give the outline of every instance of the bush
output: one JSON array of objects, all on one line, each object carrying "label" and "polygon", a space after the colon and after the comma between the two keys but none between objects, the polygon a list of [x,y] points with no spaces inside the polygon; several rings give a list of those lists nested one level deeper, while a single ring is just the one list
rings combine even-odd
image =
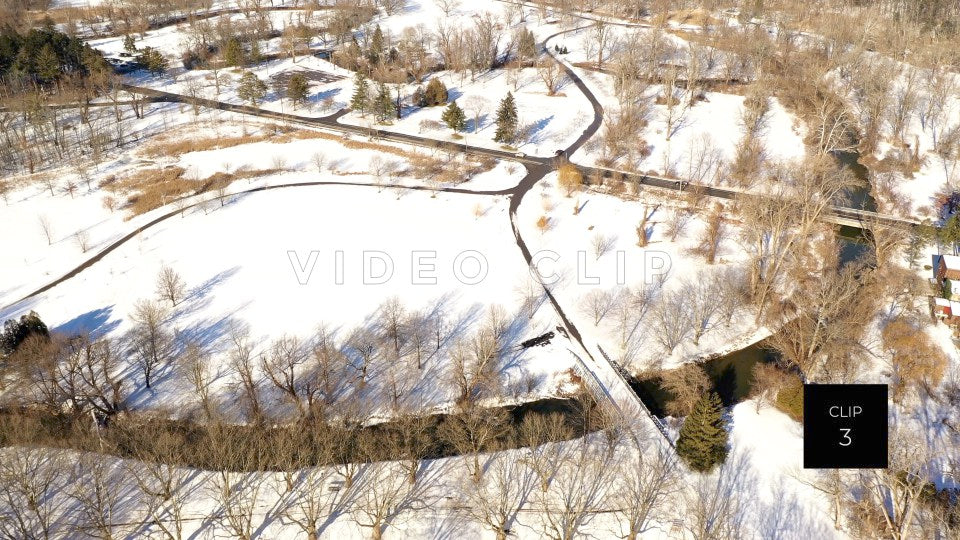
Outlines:
[{"label": "bush", "polygon": [[31,336],[35,335],[45,337],[49,337],[49,332],[46,324],[42,321],[37,313],[32,311],[28,314],[22,315],[19,320],[15,319],[7,320],[3,326],[3,331],[0,335],[0,356],[7,356],[15,352],[22,343]]},{"label": "bush", "polygon": [[424,92],[423,98],[426,104],[425,106],[436,106],[445,104],[448,99],[448,92],[446,87],[442,81],[436,78],[430,80]]},{"label": "bush", "polygon": [[186,50],[182,53],[181,58],[183,65],[186,70],[203,69],[207,66],[210,59],[213,53],[209,48],[202,46],[198,46]]},{"label": "bush", "polygon": [[777,408],[798,422],[802,422],[803,418],[803,384],[799,377],[795,375],[791,375],[789,379],[779,391],[775,403],[774,403]]}]

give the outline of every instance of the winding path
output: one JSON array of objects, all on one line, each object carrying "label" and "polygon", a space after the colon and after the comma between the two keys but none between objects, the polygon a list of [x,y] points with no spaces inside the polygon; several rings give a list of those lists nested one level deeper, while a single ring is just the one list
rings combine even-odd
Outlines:
[{"label": "winding path", "polygon": [[[516,186],[499,190],[472,190],[454,187],[438,188],[410,185],[375,185],[360,183],[322,181],[264,186],[228,194],[234,196],[270,190],[317,186],[344,186],[441,192],[485,196],[504,195],[510,197],[509,214],[516,243],[528,267],[533,266],[533,255],[521,234],[517,214],[525,195],[555,167],[554,158],[528,156],[518,153],[357,126],[342,124],[338,121],[345,111],[318,118],[310,118],[202,98],[193,98],[154,89],[124,84],[124,90],[148,97],[152,101],[159,101],[194,104],[210,108],[271,119],[347,134],[354,134],[399,143],[432,148],[440,147],[454,151],[522,163],[528,172]],[[619,366],[604,353],[599,361],[583,341],[582,336],[548,286],[543,285],[545,293],[573,342],[586,355],[586,359],[571,351],[603,388],[608,396],[627,417],[635,419],[645,415],[656,421],[629,386]],[[579,149],[602,127],[603,107],[581,78],[569,65],[551,53],[547,44],[552,38],[589,27],[581,26],[552,34],[542,42],[542,50],[563,68],[565,74],[590,103],[593,111],[593,118],[580,135],[563,153],[568,157]],[[199,201],[161,215],[131,231],[61,277],[41,287],[2,309],[7,310],[26,300],[41,294],[74,277],[103,259],[107,255],[144,231],[184,211],[207,202]],[[633,174],[618,170],[579,166],[584,174],[618,174],[637,184],[680,191],[694,187],[711,197],[733,199],[741,194],[735,190],[706,186],[694,186],[686,182],[657,176]],[[900,226],[912,224],[909,220],[846,208],[832,208],[829,215],[861,221],[866,217]]]}]

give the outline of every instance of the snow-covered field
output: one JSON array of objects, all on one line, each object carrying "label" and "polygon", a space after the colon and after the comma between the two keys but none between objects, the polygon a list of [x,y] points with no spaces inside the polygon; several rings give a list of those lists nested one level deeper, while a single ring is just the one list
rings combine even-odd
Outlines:
[{"label": "snow-covered field", "polygon": [[[713,314],[675,339],[665,338],[683,305],[721,303],[721,290],[748,264],[735,219],[725,219],[714,263],[707,265],[700,246],[714,202],[691,211],[684,195],[652,190],[618,196],[597,185],[565,197],[553,172],[526,194],[512,229],[508,195],[431,192],[449,186],[418,177],[407,164],[417,154],[452,163],[464,158],[415,148],[328,135],[281,138],[255,119],[217,111],[194,113],[185,105],[153,104],[135,126],[141,137],[92,170],[90,186],[72,170],[52,171],[54,194],[38,180],[18,187],[0,209],[0,229],[9,231],[0,282],[0,322],[35,310],[51,328],[67,333],[84,330],[119,339],[131,328],[136,301],[155,297],[157,273],[166,265],[181,274],[189,292],[166,320],[179,339],[198,343],[210,352],[215,392],[232,421],[245,420],[230,404],[236,392],[226,358],[231,336],[242,329],[263,352],[272,340],[295,335],[308,341],[322,325],[342,342],[358,330],[378,328],[378,311],[394,298],[407,313],[441,314],[448,342],[404,390],[416,410],[448,410],[457,397],[449,381],[452,349],[479,327],[491,306],[500,306],[509,324],[499,387],[489,404],[514,403],[562,395],[572,388],[570,369],[582,367],[571,353],[588,353],[583,365],[607,382],[602,350],[632,373],[670,368],[756,343],[772,331],[756,325],[750,306]],[[650,538],[679,538],[686,523],[684,495],[725,492],[741,506],[745,535],[764,538],[846,538],[834,528],[830,499],[805,483],[811,473],[802,469],[802,427],[777,409],[748,400],[729,409],[731,453],[723,475],[684,473],[670,510],[649,531]],[[470,120],[460,142],[492,149],[497,104],[511,90],[530,137],[518,150],[545,157],[574,142],[594,117],[590,103],[570,81],[549,97],[535,69],[526,68],[512,82],[503,69],[463,75],[446,70],[429,75],[442,80]],[[667,127],[665,106],[654,104],[642,137],[652,150],[635,169],[684,178],[705,154],[718,165],[732,162],[743,131],[744,96],[710,91]],[[105,206],[107,177],[178,166],[194,180],[251,169],[269,172],[230,184],[222,201],[209,192],[175,203],[138,215]],[[917,120],[906,127],[904,140],[918,146],[922,164],[910,180],[895,172],[884,179],[901,206],[879,195],[882,210],[907,216],[932,217],[934,195],[958,181],[953,158],[935,155],[936,140],[960,114],[958,97],[949,97],[938,132]],[[425,470],[442,487],[403,511],[387,530],[396,537],[481,537],[485,532],[457,511],[466,458],[435,460]],[[266,61],[249,69],[266,81],[296,70],[328,74],[332,80],[311,83],[309,106],[295,108],[272,88],[261,107],[308,117],[330,116],[349,106],[354,74],[312,55]],[[187,26],[148,31],[136,44],[160,49],[174,62],[166,76],[130,75],[132,84],[239,104],[239,70],[223,70],[219,94],[209,70],[184,71],[178,61]],[[449,28],[467,27],[486,11],[501,17],[505,33],[521,27],[514,8],[503,2],[461,3],[447,16],[434,0],[412,0],[399,13],[374,19],[389,37],[442,20]],[[175,368],[163,369],[149,391],[132,365],[124,365],[134,388],[129,406],[179,416],[197,404],[185,380]],[[948,472],[954,437],[935,421],[951,413],[946,404],[924,403],[894,410],[896,422],[924,432],[938,453],[936,486],[957,485]],[[806,125],[773,97],[767,124],[760,134],[769,163],[803,160]],[[514,234],[523,238],[564,315],[580,331],[586,350],[559,334],[549,346],[520,349],[519,342],[557,329],[561,319],[530,275]],[[257,494],[260,537],[293,537],[297,530],[274,511],[283,499],[280,475],[263,474],[249,484],[269,486]],[[454,140],[439,118],[443,108],[407,108],[403,118],[379,128],[441,140]],[[509,190],[527,173],[519,163],[499,161],[455,187],[478,192]],[[246,134],[264,139],[227,147],[148,157],[146,147],[157,142],[238,137]],[[890,381],[877,318],[870,326],[870,363],[858,382]],[[612,76],[573,67],[610,113],[620,107]],[[217,511],[209,491],[215,474],[191,472],[191,511],[197,515]],[[22,302],[18,299],[61,276],[130,233],[133,238],[69,280]],[[370,535],[343,511],[331,511],[323,537],[358,538]],[[572,50],[562,58],[569,64],[593,60],[588,29],[554,39]],[[531,505],[517,517],[513,534],[520,538],[542,538],[541,512]],[[387,379],[374,377],[364,396],[378,418],[389,417]],[[599,513],[584,523],[584,531],[601,539],[624,534],[612,513]],[[528,8],[525,23],[541,40],[562,28]],[[960,357],[945,326],[925,329],[957,367]],[[578,164],[593,165],[602,158],[599,134],[571,157]],[[365,464],[363,483],[398,476],[396,463]],[[197,518],[184,532],[201,535],[223,532],[220,525]],[[123,38],[107,38],[90,43],[114,58],[122,51]],[[485,459],[524,463],[528,449],[489,454]],[[611,54],[636,30],[612,26]],[[338,120],[349,125],[373,125],[371,117],[350,111]],[[296,19],[297,10],[269,15],[278,29]],[[98,0],[60,0],[57,6],[90,6]],[[639,247],[637,227],[644,221],[647,246]],[[894,148],[884,141],[873,158],[881,159]],[[277,39],[263,42],[264,53],[279,51]],[[646,91],[651,102],[664,88],[652,84]],[[172,216],[137,233],[137,229],[172,211]],[[668,39],[682,52],[687,43],[672,34]],[[400,94],[410,96],[417,85],[404,84]],[[706,174],[706,183],[717,183],[721,174]],[[321,488],[337,476],[327,469]],[[379,373],[394,373],[388,359]],[[584,441],[558,443],[569,450]]]}]

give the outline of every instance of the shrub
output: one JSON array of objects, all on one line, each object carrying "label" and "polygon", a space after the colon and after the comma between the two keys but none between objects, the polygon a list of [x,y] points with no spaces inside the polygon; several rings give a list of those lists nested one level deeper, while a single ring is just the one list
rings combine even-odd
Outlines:
[{"label": "shrub", "polygon": [[803,384],[801,379],[795,375],[791,375],[788,380],[779,391],[775,403],[774,403],[777,408],[798,422],[802,422],[803,418]]},{"label": "shrub", "polygon": [[448,99],[448,92],[446,86],[441,80],[434,78],[429,81],[423,95],[425,106],[433,106],[442,105],[446,103]]}]

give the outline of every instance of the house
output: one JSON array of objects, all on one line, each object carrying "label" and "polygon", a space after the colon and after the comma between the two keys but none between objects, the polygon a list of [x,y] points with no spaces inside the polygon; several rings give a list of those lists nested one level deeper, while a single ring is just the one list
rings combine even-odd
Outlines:
[{"label": "house", "polygon": [[951,327],[956,328],[960,325],[960,301],[950,300],[938,297],[931,297],[930,302],[931,314],[936,320],[941,321]]},{"label": "house", "polygon": [[939,289],[945,293],[944,296],[951,300],[960,300],[960,256],[948,255],[935,256],[935,280]]}]

